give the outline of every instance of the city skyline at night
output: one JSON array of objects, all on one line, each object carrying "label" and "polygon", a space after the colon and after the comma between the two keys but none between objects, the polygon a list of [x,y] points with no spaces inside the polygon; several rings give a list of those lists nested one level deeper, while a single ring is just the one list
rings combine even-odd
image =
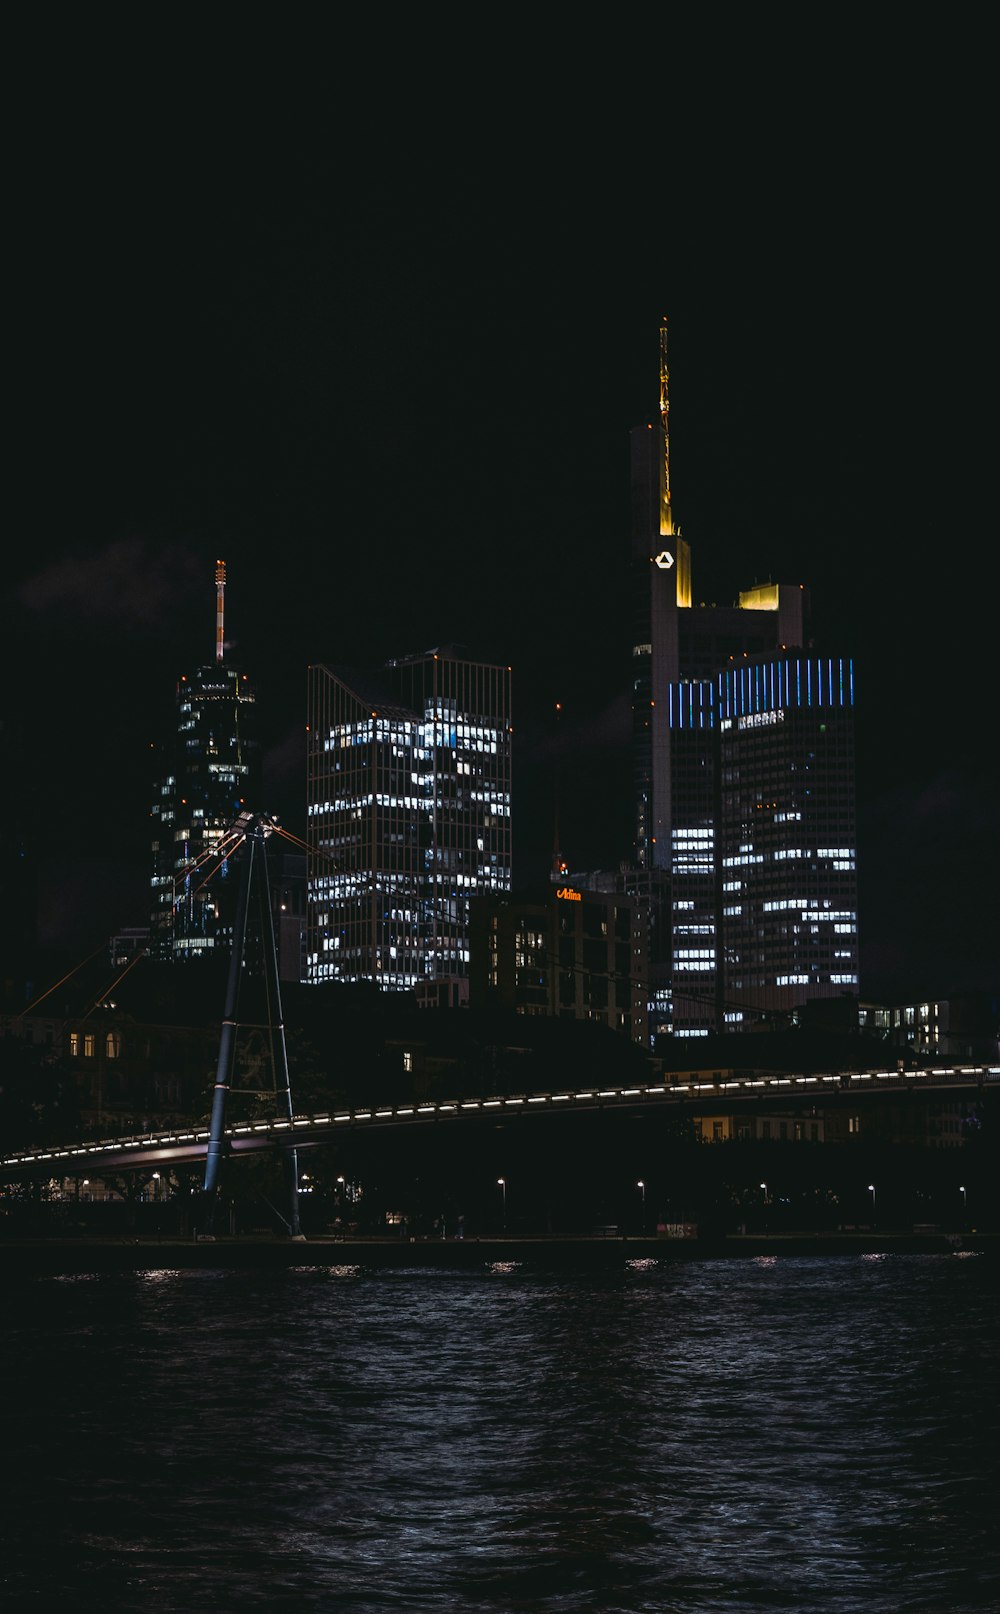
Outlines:
[{"label": "city skyline at night", "polygon": [[[108,815],[102,791],[99,836],[91,829],[70,857],[71,833],[47,842],[41,865],[41,938],[55,941],[72,932],[81,946],[98,934],[98,913],[107,932],[141,921],[136,841],[152,782],[151,750],[164,733],[178,666],[205,663],[212,629],[205,579],[215,564],[188,543],[121,540],[91,555],[70,553],[24,578],[12,597],[16,643],[36,635],[42,647],[39,689],[64,657],[83,658],[97,681],[108,680],[103,716],[87,708],[87,747],[120,771],[120,813]],[[814,605],[847,645],[857,645],[871,713],[859,736],[859,879],[861,886],[861,994],[883,999],[991,988],[991,964],[976,947],[980,914],[956,912],[972,899],[965,879],[957,883],[937,874],[925,888],[917,922],[905,917],[913,904],[912,859],[927,867],[988,850],[990,805],[964,728],[973,721],[968,705],[960,706],[939,770],[922,769],[901,736],[917,720],[906,691],[916,692],[928,669],[913,665],[909,685],[899,682],[885,648],[863,628],[871,602],[859,594],[846,601],[826,565],[837,621],[822,588],[812,587]],[[553,795],[558,783],[560,828],[567,856],[575,867],[613,865],[630,854],[626,645],[629,635],[626,569],[609,553],[601,559],[608,582],[600,607],[574,608],[566,597],[580,586],[571,569],[546,594],[541,623],[530,618],[538,603],[528,592],[520,619],[482,610],[471,622],[468,601],[440,599],[422,618],[450,638],[471,625],[475,641],[510,651],[515,681],[515,881],[546,868],[551,858]],[[303,824],[305,661],[292,649],[301,625],[303,649],[334,639],[359,653],[369,643],[389,656],[420,644],[415,615],[402,627],[391,575],[372,591],[373,614],[317,623],[315,594],[303,606],[293,591],[268,586],[271,567],[257,551],[239,551],[229,567],[234,653],[253,667],[260,708],[264,810],[280,812],[297,832]],[[34,765],[20,771],[33,827],[45,822],[54,802],[36,753]],[[618,496],[617,526],[627,521],[626,446],[634,424],[620,433],[620,474],[607,480]],[[84,688],[59,677],[61,695],[70,711]],[[91,780],[77,780],[82,800],[70,823],[83,825]],[[685,416],[684,386],[676,379],[674,420]],[[947,677],[938,671],[931,682],[935,701],[943,700]],[[64,739],[69,753],[80,738],[82,713]],[[30,756],[36,731],[22,720],[22,745]],[[127,712],[127,751],[114,726]],[[594,794],[587,777],[618,781]],[[654,322],[646,340],[647,369],[652,368]],[[115,671],[124,656],[131,662],[127,684]],[[584,649],[591,641],[603,645],[598,659]],[[925,704],[928,724],[944,720]],[[675,472],[686,498],[688,475]]]},{"label": "city skyline at night", "polygon": [[679,19],[552,42],[492,16],[485,52],[447,17],[349,18],[346,50],[325,16],[145,14],[15,17],[7,199],[7,537],[0,580],[0,1222],[11,1490],[2,1550],[10,1607],[190,1614],[200,1609],[541,1614],[996,1612],[1000,1186],[1000,794],[996,784],[993,134],[975,31],[844,19],[748,15]]},{"label": "city skyline at night", "polygon": [[[469,197],[459,216],[431,193],[417,207],[400,186],[389,214],[359,185],[329,190],[330,168],[319,155],[288,172],[279,154],[226,178],[176,145],[149,164],[124,216],[118,205],[128,152],[88,191],[94,254],[54,299],[39,268],[56,226],[26,203],[20,266],[27,337],[12,354],[23,401],[12,456],[22,531],[5,568],[3,740],[8,761],[8,844],[25,834],[38,862],[41,945],[83,951],[148,916],[148,801],[179,675],[211,660],[214,624],[207,582],[219,555],[228,561],[227,629],[257,688],[264,810],[305,836],[304,715],[309,664],[374,666],[451,641],[513,671],[514,881],[550,868],[556,780],[563,854],[576,869],[617,863],[631,854],[631,803],[606,785],[629,770],[631,606],[628,573],[631,432],[657,414],[658,319],[670,314],[672,494],[685,537],[697,554],[694,606],[728,608],[744,588],[790,577],[810,587],[818,636],[855,660],[865,691],[857,732],[860,994],[891,1001],[996,987],[997,964],[984,891],[995,890],[998,825],[988,746],[994,605],[980,578],[982,421],[975,398],[975,291],[960,302],[944,275],[960,253],[914,261],[887,224],[879,238],[900,296],[879,299],[851,254],[819,249],[797,269],[794,298],[775,266],[781,240],[724,275],[722,257],[651,234],[646,252],[600,270],[558,226],[582,195],[570,180],[549,226],[524,194]],[[599,214],[611,235],[628,220],[628,193]],[[73,168],[52,177],[53,195],[73,196]],[[133,266],[125,279],[106,272],[119,259]]]}]

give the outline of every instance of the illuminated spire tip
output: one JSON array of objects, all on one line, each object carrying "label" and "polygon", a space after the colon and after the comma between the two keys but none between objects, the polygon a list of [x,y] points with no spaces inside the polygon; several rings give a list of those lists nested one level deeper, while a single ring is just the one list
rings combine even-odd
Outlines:
[{"label": "illuminated spire tip", "polygon": [[226,578],[226,562],[217,559],[215,571],[216,593],[217,600],[216,609],[216,661],[221,662],[224,658],[224,597]]}]

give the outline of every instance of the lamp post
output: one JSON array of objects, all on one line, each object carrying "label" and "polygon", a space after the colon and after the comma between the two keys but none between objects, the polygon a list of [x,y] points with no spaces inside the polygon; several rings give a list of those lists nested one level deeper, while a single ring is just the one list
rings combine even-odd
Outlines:
[{"label": "lamp post", "polygon": [[959,1185],[959,1191],[962,1197],[963,1213],[967,1207],[967,1191],[965,1186]]},{"label": "lamp post", "polygon": [[159,1171],[152,1174],[152,1181],[156,1186],[153,1192],[153,1196],[155,1200],[159,1200],[162,1196],[160,1187],[161,1179]]},{"label": "lamp post", "polygon": [[868,1190],[871,1194],[872,1198],[872,1210],[874,1216],[876,1205],[876,1188],[874,1184],[868,1184]]},{"label": "lamp post", "polygon": [[506,1179],[500,1176],[497,1180],[497,1184],[501,1191],[502,1213],[502,1230],[505,1234],[506,1228]]},{"label": "lamp post", "polygon": [[641,1204],[641,1230],[643,1235],[645,1235],[646,1226],[645,1215],[645,1181],[641,1179],[637,1181],[636,1186],[640,1194]]}]

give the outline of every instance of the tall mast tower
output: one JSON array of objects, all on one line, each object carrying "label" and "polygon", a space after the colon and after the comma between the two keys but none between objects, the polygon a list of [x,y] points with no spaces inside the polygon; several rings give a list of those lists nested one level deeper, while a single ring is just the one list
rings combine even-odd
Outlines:
[{"label": "tall mast tower", "polygon": [[216,662],[222,662],[224,658],[224,600],[226,577],[226,562],[217,559],[215,572],[216,594]]},{"label": "tall mast tower", "polygon": [[660,399],[659,403],[662,446],[660,466],[660,536],[674,536],[674,529],[671,504],[669,455],[669,375],[667,349],[667,317],[662,315],[660,330]]}]

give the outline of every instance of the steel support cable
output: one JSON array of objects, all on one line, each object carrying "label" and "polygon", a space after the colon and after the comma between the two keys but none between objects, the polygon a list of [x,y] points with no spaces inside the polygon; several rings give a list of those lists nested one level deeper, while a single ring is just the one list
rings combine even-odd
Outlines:
[{"label": "steel support cable", "polygon": [[126,966],[98,997],[81,1018],[85,1020],[100,1007],[103,999],[107,997],[143,958],[147,956],[148,949],[142,949],[136,953]]},{"label": "steel support cable", "polygon": [[18,1017],[22,1019],[27,1014],[31,1012],[49,996],[87,964],[106,950],[106,943],[102,942],[101,946],[85,957],[44,992],[23,1010]]},{"label": "steel support cable", "polygon": [[235,849],[242,837],[243,831],[229,830],[221,840],[205,847],[196,859],[191,860],[180,873],[173,875],[173,884],[175,888],[188,879],[192,872],[198,871],[211,859],[215,859],[220,863]]},{"label": "steel support cable", "polygon": [[182,873],[174,877],[174,893],[171,906],[175,909],[187,894],[179,889],[182,883],[190,878],[192,872],[202,872],[210,859],[214,859],[212,867],[190,895],[197,896],[208,884],[229,857],[233,856],[246,836],[242,832],[209,848]]}]

